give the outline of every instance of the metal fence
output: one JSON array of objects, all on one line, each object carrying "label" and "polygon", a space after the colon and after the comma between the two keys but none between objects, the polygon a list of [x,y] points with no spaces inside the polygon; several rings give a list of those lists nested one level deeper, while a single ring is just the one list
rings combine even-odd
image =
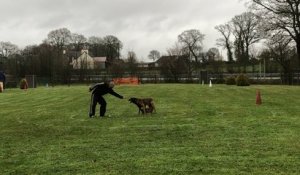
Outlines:
[{"label": "metal fence", "polygon": [[[226,78],[231,77],[236,77],[240,74],[233,74],[225,73],[221,74],[211,73],[203,73],[199,74],[194,74],[191,76],[184,74],[178,75],[175,77],[165,76],[158,74],[148,74],[126,75],[121,76],[124,77],[129,77],[133,76],[137,77],[141,83],[203,83],[208,84],[210,80],[214,83],[220,84],[225,83]],[[285,75],[281,73],[267,73],[263,75],[256,73],[247,73],[245,74],[249,79],[251,84],[281,84],[300,85],[300,73],[293,73],[289,75]],[[88,75],[84,77],[84,78],[80,80],[79,76],[75,75],[71,75],[71,83],[94,83],[109,80],[116,78],[116,75],[102,74],[100,75]]]},{"label": "metal fence", "polygon": [[[97,74],[81,76],[77,75],[72,75],[66,79],[66,77],[58,77],[60,76],[52,77],[46,77],[30,76],[35,80],[32,81],[33,87],[40,86],[49,86],[61,84],[66,84],[70,85],[75,84],[89,84],[111,80],[114,78],[129,77],[138,77],[140,83],[196,83],[201,84],[203,83],[208,84],[210,80],[215,84],[221,84],[225,83],[226,78],[232,77],[236,77],[240,74],[234,73],[235,74],[223,73],[218,74],[214,73],[202,72],[203,73],[194,74],[190,76],[183,74],[178,75],[174,76],[164,76],[160,74],[150,74],[148,73],[132,75],[128,74],[123,74],[121,77],[111,74]],[[248,73],[244,74],[249,78],[251,84],[279,84],[300,85],[300,72],[296,72],[287,75],[280,73],[268,73],[264,74],[254,73]],[[6,85],[7,88],[12,87],[17,87],[19,83],[20,78],[17,78],[11,75],[8,75]]]}]

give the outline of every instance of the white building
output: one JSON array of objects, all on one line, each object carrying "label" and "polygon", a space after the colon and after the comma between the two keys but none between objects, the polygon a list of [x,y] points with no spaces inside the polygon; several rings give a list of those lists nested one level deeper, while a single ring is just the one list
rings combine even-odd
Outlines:
[{"label": "white building", "polygon": [[106,67],[105,65],[106,61],[106,57],[92,57],[88,54],[88,50],[81,50],[81,54],[77,59],[73,59],[71,64],[73,67],[73,69],[105,69]]}]

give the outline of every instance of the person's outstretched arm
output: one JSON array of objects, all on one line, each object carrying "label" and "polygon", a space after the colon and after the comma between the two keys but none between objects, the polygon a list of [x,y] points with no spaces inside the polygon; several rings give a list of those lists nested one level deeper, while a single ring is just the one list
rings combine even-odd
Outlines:
[{"label": "person's outstretched arm", "polygon": [[119,98],[121,99],[125,98],[123,96],[117,93],[112,89],[110,89],[109,93],[114,96]]}]

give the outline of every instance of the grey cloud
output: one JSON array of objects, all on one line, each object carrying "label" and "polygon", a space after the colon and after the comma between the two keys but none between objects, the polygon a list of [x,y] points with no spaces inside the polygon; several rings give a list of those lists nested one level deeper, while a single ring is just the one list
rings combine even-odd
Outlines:
[{"label": "grey cloud", "polygon": [[1,41],[10,41],[20,46],[25,46],[29,44],[39,44],[46,38],[48,33],[52,30],[63,27],[67,27],[71,32],[83,34],[87,37],[95,35],[98,36],[103,36],[111,34],[116,36],[123,42],[124,46],[123,54],[128,50],[132,50],[136,52],[139,57],[146,58],[150,50],[156,49],[164,53],[167,48],[172,46],[180,33],[187,29],[196,28],[206,35],[204,43],[209,47],[214,46],[215,40],[220,37],[214,29],[215,25],[224,23],[235,15],[239,14],[245,10],[243,4],[239,2],[240,0],[155,0],[148,1],[144,0],[40,0],[0,0],[1,4],[0,9],[0,35]]}]

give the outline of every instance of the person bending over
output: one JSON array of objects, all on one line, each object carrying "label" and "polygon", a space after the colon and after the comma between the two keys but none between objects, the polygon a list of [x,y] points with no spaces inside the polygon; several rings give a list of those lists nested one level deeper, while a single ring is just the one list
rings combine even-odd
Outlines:
[{"label": "person bending over", "polygon": [[98,83],[90,87],[89,90],[92,94],[91,95],[90,109],[89,113],[89,117],[91,118],[95,116],[95,109],[98,102],[100,105],[100,117],[104,117],[104,116],[106,112],[106,108],[107,104],[103,96],[104,95],[109,93],[110,94],[121,99],[123,99],[123,97],[124,96],[120,95],[113,90],[114,85],[113,81],[109,81],[111,82],[106,82]]}]

